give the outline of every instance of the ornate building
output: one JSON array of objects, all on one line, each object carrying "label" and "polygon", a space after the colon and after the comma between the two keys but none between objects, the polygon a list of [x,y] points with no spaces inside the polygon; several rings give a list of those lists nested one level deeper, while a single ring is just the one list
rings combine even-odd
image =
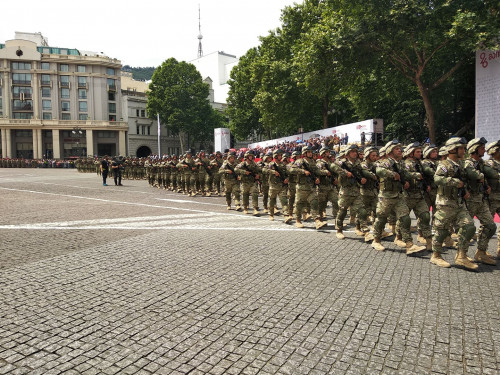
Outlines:
[{"label": "ornate building", "polygon": [[80,156],[127,154],[127,134],[129,127],[120,114],[122,113],[121,62],[98,53],[66,48],[50,47],[46,39],[40,33],[16,33],[15,39],[0,44],[0,121],[1,155],[5,158],[64,158]]}]

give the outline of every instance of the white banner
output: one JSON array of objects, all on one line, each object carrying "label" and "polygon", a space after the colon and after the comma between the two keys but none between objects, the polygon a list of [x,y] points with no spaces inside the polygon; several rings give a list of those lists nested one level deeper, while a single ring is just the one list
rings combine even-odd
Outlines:
[{"label": "white banner", "polygon": [[214,129],[214,143],[216,153],[217,151],[224,152],[224,150],[229,149],[230,147],[230,129],[228,128],[218,128]]}]

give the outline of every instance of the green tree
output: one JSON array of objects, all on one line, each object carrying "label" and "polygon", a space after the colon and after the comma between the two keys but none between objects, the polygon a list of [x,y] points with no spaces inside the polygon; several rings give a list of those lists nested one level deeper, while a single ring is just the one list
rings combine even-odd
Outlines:
[{"label": "green tree", "polygon": [[[210,105],[208,101],[209,89],[208,85],[202,81],[202,77],[194,65],[184,62],[178,62],[175,58],[170,58],[154,71],[148,94],[147,111],[152,118],[156,118],[159,113],[160,121],[175,134],[187,133],[190,142],[189,147],[196,142],[207,141],[213,133],[213,129],[222,125],[222,119]],[[180,136],[182,150],[185,149]]]}]

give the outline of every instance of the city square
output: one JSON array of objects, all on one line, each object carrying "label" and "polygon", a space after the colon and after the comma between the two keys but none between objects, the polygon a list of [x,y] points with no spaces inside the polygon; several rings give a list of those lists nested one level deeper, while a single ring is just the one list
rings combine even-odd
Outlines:
[{"label": "city square", "polygon": [[[223,197],[189,197],[148,186],[144,180],[123,180],[124,186],[102,186],[101,179],[94,173],[79,173],[73,169],[36,169],[0,168],[2,218],[0,224],[0,296],[0,373],[21,374],[335,374],[498,373],[500,369],[500,327],[499,266],[480,265],[477,273],[453,267],[447,269],[431,266],[428,255],[409,257],[390,240],[384,241],[385,251],[378,253],[356,236],[351,225],[345,228],[346,241],[337,240],[332,224],[317,232],[312,222],[305,222],[305,230],[283,224],[280,219],[270,223],[266,215],[256,217],[227,209]],[[442,256],[452,264],[457,250],[448,249]],[[490,250],[496,251],[496,236],[490,242]],[[469,255],[476,249],[472,243]]]}]

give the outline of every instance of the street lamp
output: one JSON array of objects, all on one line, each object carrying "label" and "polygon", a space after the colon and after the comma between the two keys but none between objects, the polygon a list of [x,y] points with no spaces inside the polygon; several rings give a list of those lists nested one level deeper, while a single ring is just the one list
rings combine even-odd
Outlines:
[{"label": "street lamp", "polygon": [[81,153],[79,145],[81,136],[83,135],[83,132],[81,128],[77,126],[75,126],[72,131],[72,136],[77,138],[77,153],[79,157]]}]

